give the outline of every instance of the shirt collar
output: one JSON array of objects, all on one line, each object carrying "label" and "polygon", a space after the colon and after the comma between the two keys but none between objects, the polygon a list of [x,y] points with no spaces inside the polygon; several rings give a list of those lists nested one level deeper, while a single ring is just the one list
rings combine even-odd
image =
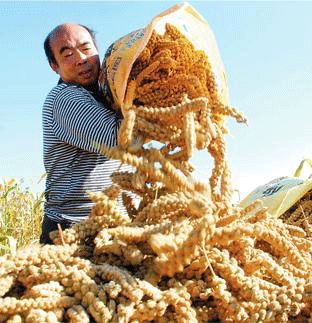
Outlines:
[{"label": "shirt collar", "polygon": [[70,82],[66,82],[64,81],[60,78],[58,82],[58,85],[61,84],[75,85],[80,86],[87,90],[95,99],[101,101],[101,100],[103,96],[99,89],[99,84],[97,88],[93,87],[92,88],[88,87],[84,87],[78,84],[77,84]]}]

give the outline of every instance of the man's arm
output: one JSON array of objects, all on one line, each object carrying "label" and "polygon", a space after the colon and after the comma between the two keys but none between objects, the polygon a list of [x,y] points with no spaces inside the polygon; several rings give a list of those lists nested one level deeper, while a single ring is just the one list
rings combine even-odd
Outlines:
[{"label": "man's arm", "polygon": [[117,135],[121,120],[114,111],[107,109],[94,100],[90,94],[85,90],[79,87],[73,86],[69,86],[62,90],[55,99],[53,111],[53,122],[52,127],[56,136],[61,140],[80,148],[91,152],[100,153],[100,145],[104,145],[110,147],[117,145]]}]

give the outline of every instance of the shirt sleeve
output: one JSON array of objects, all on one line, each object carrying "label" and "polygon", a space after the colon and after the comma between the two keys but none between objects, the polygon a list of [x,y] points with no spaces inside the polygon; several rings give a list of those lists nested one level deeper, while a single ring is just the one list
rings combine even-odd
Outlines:
[{"label": "shirt sleeve", "polygon": [[53,110],[53,121],[52,127],[55,135],[61,140],[69,144],[90,152],[100,153],[101,145],[112,147],[117,145],[117,136],[121,121],[116,112],[106,108],[101,104],[95,100],[87,90],[74,86],[69,86],[59,93],[55,100]]}]

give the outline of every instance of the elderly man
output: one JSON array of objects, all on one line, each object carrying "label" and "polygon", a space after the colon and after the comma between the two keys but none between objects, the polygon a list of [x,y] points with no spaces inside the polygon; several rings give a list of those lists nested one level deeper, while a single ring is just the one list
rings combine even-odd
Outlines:
[{"label": "elderly man", "polygon": [[116,112],[105,105],[98,89],[98,78],[100,67],[100,61],[93,31],[83,25],[67,23],[58,26],[49,33],[44,42],[44,47],[50,66],[60,77],[59,83],[49,93],[44,103],[43,110],[43,139],[44,165],[47,173],[45,195],[44,217],[42,227],[41,243],[51,243],[49,232],[56,230],[58,222],[63,229],[85,218],[90,214],[92,203],[88,197],[88,191],[97,192],[111,184],[110,175],[120,167],[120,162],[111,160],[100,154],[98,145],[104,145],[110,147],[117,145],[117,133],[122,119]]}]

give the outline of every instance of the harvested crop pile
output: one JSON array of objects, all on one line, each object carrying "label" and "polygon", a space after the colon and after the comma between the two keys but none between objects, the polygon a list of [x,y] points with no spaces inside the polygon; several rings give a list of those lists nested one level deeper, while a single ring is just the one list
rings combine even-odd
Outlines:
[{"label": "harvested crop pile", "polygon": [[[206,322],[213,321],[250,322],[287,322],[293,320],[301,323],[312,319],[311,242],[302,228],[284,223],[268,214],[258,201],[244,209],[233,207],[231,201],[230,171],[226,160],[225,129],[222,120],[227,114],[244,119],[239,113],[228,107],[217,108],[217,104],[210,105],[211,95],[200,92],[204,97],[185,98],[190,93],[182,93],[181,100],[177,105],[163,108],[137,107],[133,98],[122,109],[126,116],[121,129],[120,138],[126,137],[119,147],[108,149],[102,146],[102,151],[107,157],[119,160],[135,167],[135,173],[115,173],[113,177],[114,185],[101,193],[90,194],[95,204],[89,218],[62,232],[50,233],[55,245],[33,246],[18,251],[16,256],[1,257],[0,278],[0,320],[11,322],[87,322],[91,321],[102,322]],[[215,162],[209,185],[192,180],[188,153],[185,147],[187,142],[198,142],[200,137],[204,144],[199,146],[207,149]],[[117,206],[117,197],[121,188],[124,192],[124,200],[127,206],[128,216],[121,216]],[[165,144],[162,149],[144,148],[142,142],[150,139],[156,139]],[[141,197],[140,207],[134,208],[130,193],[134,193]],[[133,132],[141,135],[141,141],[133,143]],[[186,127],[181,125],[181,120],[185,120]],[[137,122],[141,117],[142,127]]]}]

